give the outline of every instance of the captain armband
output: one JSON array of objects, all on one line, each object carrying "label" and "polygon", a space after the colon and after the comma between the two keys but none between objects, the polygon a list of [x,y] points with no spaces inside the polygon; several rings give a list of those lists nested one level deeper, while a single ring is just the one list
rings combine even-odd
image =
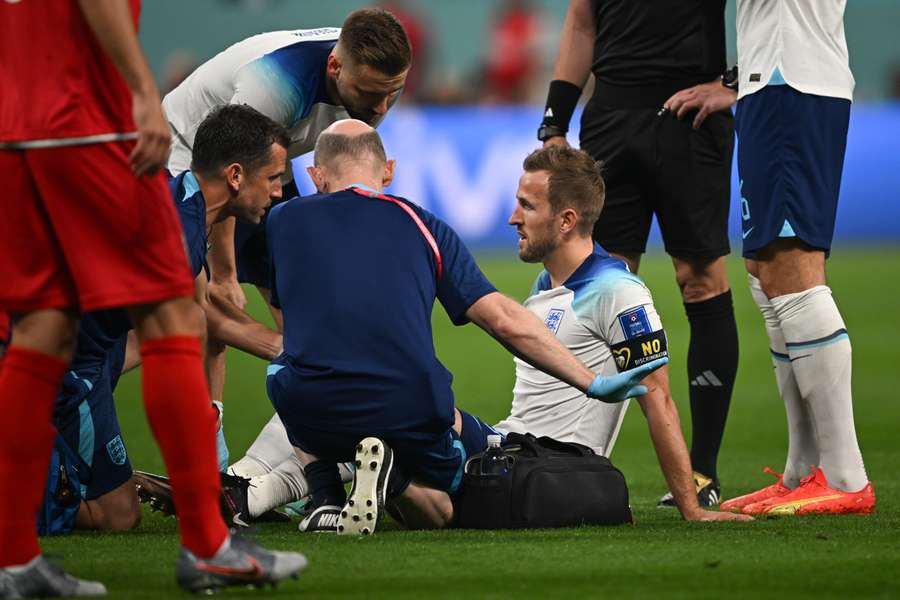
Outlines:
[{"label": "captain armband", "polygon": [[656,359],[668,356],[666,335],[664,330],[660,330],[651,332],[628,339],[613,345],[610,348],[618,370],[620,372],[634,368]]}]

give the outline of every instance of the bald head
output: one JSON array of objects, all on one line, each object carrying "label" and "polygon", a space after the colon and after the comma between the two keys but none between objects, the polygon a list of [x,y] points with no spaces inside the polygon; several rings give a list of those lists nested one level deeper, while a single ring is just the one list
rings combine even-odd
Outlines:
[{"label": "bald head", "polygon": [[317,167],[324,167],[342,176],[357,171],[368,174],[381,172],[385,166],[386,156],[382,142],[376,130],[361,120],[353,119],[346,119],[335,122],[320,134],[315,145],[314,162]]}]

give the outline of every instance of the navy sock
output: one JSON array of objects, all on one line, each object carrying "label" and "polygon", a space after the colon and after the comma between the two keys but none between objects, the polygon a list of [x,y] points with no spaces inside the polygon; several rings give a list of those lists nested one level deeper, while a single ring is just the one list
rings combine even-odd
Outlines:
[{"label": "navy sock", "polygon": [[687,360],[692,424],[691,459],[694,470],[712,478],[717,478],[717,459],[727,418],[738,362],[738,337],[733,308],[731,291],[700,302],[684,304],[690,326],[691,334]]},{"label": "navy sock", "polygon": [[317,460],[305,466],[304,471],[309,488],[313,508],[329,505],[343,506],[346,502],[346,492],[336,463],[321,460]]},{"label": "navy sock", "polygon": [[502,435],[495,429],[478,418],[458,408],[462,418],[462,423],[461,432],[458,437],[462,441],[467,457],[484,451],[487,447],[487,435]]}]

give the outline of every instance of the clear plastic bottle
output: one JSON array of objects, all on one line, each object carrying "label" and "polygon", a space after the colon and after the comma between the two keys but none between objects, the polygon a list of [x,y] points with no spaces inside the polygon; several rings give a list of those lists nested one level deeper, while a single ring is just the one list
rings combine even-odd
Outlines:
[{"label": "clear plastic bottle", "polygon": [[480,475],[507,475],[510,461],[508,456],[501,446],[502,437],[499,435],[487,435],[488,447],[483,454],[480,463]]}]

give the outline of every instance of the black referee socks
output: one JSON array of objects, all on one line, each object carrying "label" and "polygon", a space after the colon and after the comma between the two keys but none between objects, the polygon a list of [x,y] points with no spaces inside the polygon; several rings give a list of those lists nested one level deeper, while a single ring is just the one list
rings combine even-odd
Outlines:
[{"label": "black referee socks", "polygon": [[739,352],[737,328],[734,315],[731,290],[717,296],[700,302],[684,304],[691,331],[687,362],[688,370],[692,428],[692,439],[690,455],[694,470],[714,479],[717,478],[717,459],[724,431],[737,369]]}]

